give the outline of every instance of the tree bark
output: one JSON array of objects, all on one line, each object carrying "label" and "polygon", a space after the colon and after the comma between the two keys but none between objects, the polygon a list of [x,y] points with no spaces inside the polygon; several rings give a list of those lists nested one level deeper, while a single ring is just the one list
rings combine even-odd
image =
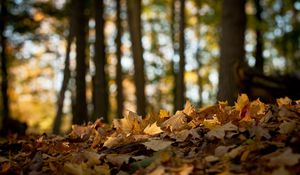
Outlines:
[{"label": "tree bark", "polygon": [[179,68],[177,86],[177,105],[176,109],[183,109],[185,101],[185,85],[184,81],[185,67],[185,39],[184,35],[185,25],[185,0],[180,0],[180,12],[179,31],[179,58],[180,56],[179,64]]},{"label": "tree bark", "polygon": [[55,134],[59,134],[60,130],[61,123],[63,111],[63,106],[65,98],[65,93],[67,89],[69,80],[70,80],[71,75],[70,68],[70,56],[71,46],[74,39],[74,29],[77,27],[73,24],[75,23],[74,18],[75,11],[74,10],[74,3],[72,2],[71,6],[69,20],[69,33],[67,38],[66,55],[65,60],[64,75],[61,88],[58,96],[57,105],[57,110],[54,122],[53,129],[53,133]]},{"label": "tree bark", "polygon": [[138,115],[140,115],[145,116],[146,112],[145,111],[146,104],[145,99],[145,83],[144,66],[143,53],[143,49],[141,39],[142,39],[141,26],[141,0],[127,0],[127,8],[128,16],[129,28],[132,44],[132,52],[134,61],[134,65],[135,75],[134,75],[136,91],[136,95],[137,111]]},{"label": "tree bark", "polygon": [[8,90],[8,72],[7,68],[8,60],[6,50],[7,44],[7,40],[5,34],[5,29],[7,21],[7,14],[8,16],[7,7],[7,1],[5,0],[1,0],[1,8],[0,25],[1,53],[1,73],[2,77],[1,82],[1,90],[2,96],[3,112],[2,127],[7,127],[6,124],[10,117],[9,101]]},{"label": "tree bark", "polygon": [[255,31],[256,29],[256,44],[255,59],[256,57],[255,67],[258,72],[263,73],[264,60],[263,55],[263,37],[261,25],[262,21],[261,12],[262,14],[262,7],[260,4],[260,0],[254,0],[256,11],[256,12],[255,16],[257,21],[256,22],[257,25]]},{"label": "tree bark", "polygon": [[121,0],[116,0],[116,13],[117,11],[116,17],[117,15],[116,24],[117,29],[116,44],[116,54],[117,60],[116,71],[116,75],[117,93],[117,114],[118,118],[121,118],[123,115],[123,111],[124,107],[123,104],[124,100],[123,91],[123,86],[122,84],[123,80],[121,60],[122,54],[121,48],[122,44],[121,40],[122,34],[122,27],[121,20],[122,22],[121,15]]},{"label": "tree bark", "polygon": [[96,35],[96,39],[94,47],[95,52],[94,58],[95,70],[94,85],[93,90],[94,90],[93,94],[94,98],[94,111],[92,120],[95,121],[98,117],[103,117],[104,121],[108,123],[108,112],[109,108],[108,91],[108,86],[105,69],[106,63],[105,45],[104,28],[105,22],[103,16],[104,11],[104,7],[103,0],[94,0],[94,5],[95,21],[96,25],[95,27]]},{"label": "tree bark", "polygon": [[174,113],[178,110],[177,107],[177,80],[178,74],[176,70],[175,71],[175,66],[174,57],[178,54],[178,50],[176,46],[176,37],[175,39],[176,33],[177,31],[175,25],[176,27],[176,7],[175,5],[177,0],[172,0],[171,5],[171,25],[170,23],[171,29],[171,36],[173,51],[173,57],[171,60],[171,72],[174,78],[173,85],[172,93],[173,95],[173,113]]},{"label": "tree bark", "polygon": [[86,83],[85,79],[86,73],[86,45],[87,27],[87,23],[88,21],[85,15],[86,3],[85,1],[79,0],[75,0],[76,17],[76,21],[78,25],[76,25],[76,30],[75,34],[76,38],[76,78],[75,76],[76,83],[75,81],[76,87],[76,117],[73,117],[73,123],[76,124],[81,124],[88,121],[87,111],[86,90]]},{"label": "tree bark", "polygon": [[[198,64],[197,76],[198,74],[197,83],[199,88],[198,92],[199,94],[199,98],[198,105],[201,107],[203,103],[202,95],[203,89],[203,81],[199,70],[200,70],[202,66],[201,55],[200,56],[201,48],[200,42],[201,32],[200,27],[201,19],[201,15],[199,10],[196,15],[197,19],[197,24],[195,31],[196,29],[197,45],[196,56],[196,60]],[[199,3],[197,3],[197,8],[199,9],[201,8],[201,4]]]},{"label": "tree bark", "polygon": [[244,60],[245,53],[244,46],[244,37],[246,25],[245,0],[223,0],[222,12],[221,33],[221,42],[220,40],[221,48],[221,54],[219,70],[219,89],[217,99],[221,101],[227,100],[229,104],[233,104],[238,95],[239,90],[238,87],[237,76],[235,68],[240,62]]}]

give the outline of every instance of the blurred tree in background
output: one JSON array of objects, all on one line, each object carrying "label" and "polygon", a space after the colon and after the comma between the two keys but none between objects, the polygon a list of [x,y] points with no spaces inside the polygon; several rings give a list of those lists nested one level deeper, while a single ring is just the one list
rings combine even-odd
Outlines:
[{"label": "blurred tree in background", "polygon": [[1,50],[1,129],[6,130],[9,122],[22,126],[14,120],[18,120],[28,125],[27,132],[51,132],[58,133],[67,131],[72,123],[84,123],[102,117],[105,122],[109,122],[113,118],[122,116],[126,110],[136,111],[140,115],[144,116],[148,113],[157,112],[162,108],[175,112],[182,107],[187,99],[196,105],[201,106],[214,103],[218,100],[227,100],[232,104],[239,92],[247,92],[251,99],[259,97],[263,100],[271,100],[279,96],[287,95],[293,98],[299,98],[299,88],[300,44],[299,39],[300,1],[296,0],[242,0],[204,1],[192,0],[91,0],[85,1],[73,0],[1,0],[0,31]]}]

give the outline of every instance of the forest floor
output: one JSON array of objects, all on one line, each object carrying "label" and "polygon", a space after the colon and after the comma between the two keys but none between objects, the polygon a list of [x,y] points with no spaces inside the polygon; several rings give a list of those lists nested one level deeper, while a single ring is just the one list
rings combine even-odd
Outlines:
[{"label": "forest floor", "polygon": [[277,175],[300,174],[300,101],[293,101],[287,98],[278,99],[276,104],[264,104],[258,100],[250,101],[246,95],[242,94],[233,107],[224,102],[219,102],[218,104],[200,109],[195,109],[188,101],[183,111],[178,111],[173,115],[162,109],[159,114],[150,114],[144,119],[130,111],[123,119],[114,119],[112,125],[103,124],[100,119],[93,123],[82,126],[73,125],[71,132],[67,136],[43,135],[32,135],[22,136],[12,135],[0,143],[0,174],[72,174],[76,175],[91,174],[116,174],[120,175],[133,174],[148,174],[152,175],[173,174],[185,175],[192,174],[218,174],[222,175],[237,174],[268,174]]}]

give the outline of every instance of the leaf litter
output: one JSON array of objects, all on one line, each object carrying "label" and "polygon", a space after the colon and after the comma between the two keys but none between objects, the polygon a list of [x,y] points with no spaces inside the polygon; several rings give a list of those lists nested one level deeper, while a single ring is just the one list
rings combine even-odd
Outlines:
[{"label": "leaf litter", "polygon": [[139,175],[144,174],[151,174],[155,175],[164,174],[176,175],[201,174],[217,174],[221,175],[230,174],[236,175],[249,174],[268,174],[272,175],[285,174],[300,174],[300,102],[285,98],[278,99],[276,104],[265,104],[258,100],[252,101],[245,94],[241,94],[234,106],[230,106],[225,102],[220,102],[215,105],[199,109],[194,108],[189,101],[182,111],[178,111],[173,115],[163,109],[157,114],[150,114],[143,118],[130,111],[123,119],[114,119],[111,125],[103,123],[100,119],[95,122],[80,126],[74,125],[71,132],[67,136],[46,135],[30,135],[24,136],[12,135],[6,139],[2,139],[0,143],[0,174],[65,174],[84,175],[101,174],[105,175],[112,174],[124,175],[129,174]]}]

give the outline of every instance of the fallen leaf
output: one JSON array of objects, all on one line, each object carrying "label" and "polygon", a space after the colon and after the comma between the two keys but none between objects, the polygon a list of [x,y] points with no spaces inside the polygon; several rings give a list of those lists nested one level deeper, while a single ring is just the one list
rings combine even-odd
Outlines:
[{"label": "fallen leaf", "polygon": [[258,99],[250,103],[249,112],[250,110],[250,115],[255,118],[259,118],[258,119],[262,117],[265,113],[266,107],[267,106]]},{"label": "fallen leaf", "polygon": [[150,175],[164,175],[165,173],[165,168],[163,166],[159,166],[157,167],[153,170],[153,171],[148,174]]},{"label": "fallen leaf", "polygon": [[195,109],[190,102],[191,101],[186,101],[185,107],[182,112],[189,116],[193,118],[196,117],[197,114]]},{"label": "fallen leaf", "polygon": [[215,156],[220,157],[224,155],[231,149],[235,147],[235,145],[231,145],[229,146],[218,146],[215,150]]},{"label": "fallen leaf", "polygon": [[293,153],[291,148],[289,147],[282,152],[277,155],[275,154],[279,152],[277,152],[272,156],[270,158],[270,162],[267,164],[270,166],[280,166],[284,165],[288,166],[292,166],[296,165],[299,161],[300,157],[300,154]]},{"label": "fallen leaf", "polygon": [[64,164],[64,169],[63,167],[64,173],[66,173],[74,175],[82,175],[86,174],[84,172],[84,166],[86,165],[81,164],[77,164],[68,162]]},{"label": "fallen leaf", "polygon": [[296,127],[296,123],[293,121],[289,122],[285,121],[279,125],[280,131],[279,129],[279,133],[283,134],[287,134],[292,132],[295,128]]},{"label": "fallen leaf", "polygon": [[186,115],[182,112],[181,111],[177,111],[175,115],[169,118],[169,119],[164,122],[163,122],[161,126],[166,128],[170,129],[171,132],[176,130],[180,130],[185,128],[187,125],[187,119]]},{"label": "fallen leaf", "polygon": [[129,162],[129,158],[130,160],[131,155],[127,154],[109,154],[105,156],[107,157],[105,158],[109,161],[108,162],[112,163],[112,164],[117,166],[120,167],[124,164],[122,163],[128,164]]},{"label": "fallen leaf", "polygon": [[164,110],[160,110],[159,114],[160,118],[166,118],[170,117],[170,115],[168,111]]},{"label": "fallen leaf", "polygon": [[203,124],[206,128],[212,129],[215,128],[215,127],[220,125],[221,124],[218,119],[217,117],[213,116],[213,118],[211,119],[204,119]]},{"label": "fallen leaf", "polygon": [[113,136],[107,137],[107,140],[105,141],[103,146],[109,148],[111,148],[118,145],[123,141],[123,137],[119,135],[117,137]]},{"label": "fallen leaf", "polygon": [[280,166],[279,168],[274,170],[272,173],[272,175],[290,175],[291,173],[287,170],[286,170],[284,166]]},{"label": "fallen leaf", "polygon": [[132,134],[141,133],[143,130],[141,126],[142,120],[142,118],[136,114],[130,111],[128,113],[124,118],[120,119],[114,119],[113,122],[114,127],[121,132],[124,133],[128,135]]},{"label": "fallen leaf", "polygon": [[236,104],[235,102],[235,106],[236,110],[241,111],[242,111],[245,106],[249,104],[249,99],[247,95],[246,94],[242,94],[240,95],[239,95]]},{"label": "fallen leaf", "polygon": [[161,129],[161,128],[157,126],[156,122],[152,124],[147,126],[144,130],[144,133],[150,135],[155,135],[160,133],[164,131],[162,130]]},{"label": "fallen leaf", "polygon": [[179,169],[181,170],[177,173],[180,175],[187,175],[191,174],[194,168],[194,166],[192,165],[185,164]]},{"label": "fallen leaf", "polygon": [[171,138],[172,138],[176,139],[177,142],[184,142],[186,140],[190,133],[190,130],[185,129],[180,131],[179,131],[172,134]]},{"label": "fallen leaf", "polygon": [[224,125],[216,127],[210,130],[207,134],[208,137],[210,138],[215,137],[219,139],[224,139],[225,135],[225,132],[228,131],[237,131],[238,129],[238,127],[230,122],[229,122]]},{"label": "fallen leaf", "polygon": [[291,105],[292,101],[290,98],[286,97],[285,98],[281,98],[277,99],[277,103],[279,107],[286,106],[287,106]]},{"label": "fallen leaf", "polygon": [[163,150],[164,149],[170,146],[173,142],[171,141],[159,140],[155,140],[153,139],[147,142],[143,143],[143,145],[145,145],[147,149],[151,149],[155,151]]},{"label": "fallen leaf", "polygon": [[215,156],[211,155],[207,156],[205,158],[206,163],[207,162],[214,162],[219,160],[219,158]]}]

